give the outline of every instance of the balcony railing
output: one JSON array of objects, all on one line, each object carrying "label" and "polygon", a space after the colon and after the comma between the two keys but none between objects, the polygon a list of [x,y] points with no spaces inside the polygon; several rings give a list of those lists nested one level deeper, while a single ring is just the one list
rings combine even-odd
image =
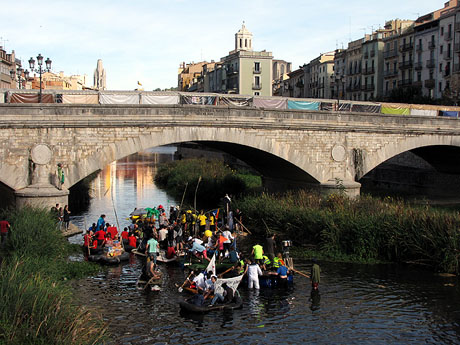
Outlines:
[{"label": "balcony railing", "polygon": [[374,91],[375,89],[375,84],[368,84],[363,86],[363,90],[368,91]]},{"label": "balcony railing", "polygon": [[403,44],[400,47],[400,51],[402,52],[412,50],[414,46],[415,45],[411,42]]},{"label": "balcony railing", "polygon": [[375,55],[375,50],[374,49],[370,51],[370,57],[374,57]]},{"label": "balcony railing", "polygon": [[453,37],[452,32],[447,32],[446,34],[445,32],[444,39],[445,41],[449,41],[452,40]]},{"label": "balcony railing", "polygon": [[261,69],[259,67],[258,69],[254,68],[253,69],[253,74],[260,74],[261,73]]},{"label": "balcony railing", "polygon": [[388,77],[387,78],[396,76],[398,75],[398,71],[396,70],[387,70],[385,71],[384,72],[384,77]]},{"label": "balcony railing", "polygon": [[423,50],[423,45],[421,44],[417,44],[416,47],[416,51],[418,52],[422,52]]},{"label": "balcony railing", "polygon": [[452,59],[452,55],[451,51],[445,51],[443,54],[444,60],[450,60]]},{"label": "balcony railing", "polygon": [[424,85],[425,87],[429,89],[433,89],[435,86],[435,80],[433,79],[427,79],[429,80],[425,80]]},{"label": "balcony railing", "polygon": [[421,62],[416,62],[414,65],[415,70],[419,70],[423,69],[423,63]]},{"label": "balcony railing", "polygon": [[374,74],[375,72],[375,68],[373,67],[367,67],[369,68],[364,68],[362,72],[363,76],[364,75]]},{"label": "balcony railing", "polygon": [[398,85],[399,87],[412,85],[412,79],[403,79],[398,81]]},{"label": "balcony railing", "polygon": [[390,50],[388,51],[384,51],[384,58],[386,59],[398,56],[398,52],[395,50]]},{"label": "balcony railing", "polygon": [[364,51],[363,57],[364,55],[364,59],[368,59],[369,55],[370,54],[366,51],[365,53]]},{"label": "balcony railing", "polygon": [[433,59],[429,59],[431,60],[427,60],[426,67],[429,68],[430,68],[430,69],[435,67],[435,60]]},{"label": "balcony railing", "polygon": [[261,90],[262,88],[262,84],[260,83],[257,84],[255,83],[252,84],[252,89],[255,90]]},{"label": "balcony railing", "polygon": [[399,63],[399,68],[402,69],[412,68],[413,64],[413,62],[411,61],[404,61]]},{"label": "balcony railing", "polygon": [[423,84],[422,85],[422,81],[414,81],[412,84],[413,87],[421,88]]},{"label": "balcony railing", "polygon": [[436,48],[436,45],[434,41],[430,41],[432,42],[429,42],[428,47],[431,51],[432,50]]}]

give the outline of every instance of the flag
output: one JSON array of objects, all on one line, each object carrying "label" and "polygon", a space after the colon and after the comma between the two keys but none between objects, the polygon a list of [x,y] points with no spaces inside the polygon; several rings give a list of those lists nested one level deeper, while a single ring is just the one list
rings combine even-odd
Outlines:
[{"label": "flag", "polygon": [[222,279],[220,278],[216,281],[214,290],[215,294],[218,293],[222,294],[224,289],[223,290],[222,285],[225,283],[236,292],[237,289],[244,275],[244,274],[239,276],[231,278]]},{"label": "flag", "polygon": [[137,83],[140,87],[141,86],[143,85],[139,82],[141,81],[137,81]]},{"label": "flag", "polygon": [[212,275],[216,275],[216,261],[215,254],[214,254],[208,265],[206,269],[206,272],[212,271]]}]

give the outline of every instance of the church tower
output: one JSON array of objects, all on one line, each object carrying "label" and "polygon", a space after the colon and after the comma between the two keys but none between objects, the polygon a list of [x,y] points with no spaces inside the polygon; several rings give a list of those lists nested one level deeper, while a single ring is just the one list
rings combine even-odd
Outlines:
[{"label": "church tower", "polygon": [[252,38],[253,34],[246,29],[245,24],[243,21],[242,27],[235,35],[235,51],[253,51]]},{"label": "church tower", "polygon": [[94,89],[99,90],[105,90],[106,88],[106,78],[105,69],[103,68],[102,61],[100,58],[97,62],[97,67],[95,71],[94,72]]}]

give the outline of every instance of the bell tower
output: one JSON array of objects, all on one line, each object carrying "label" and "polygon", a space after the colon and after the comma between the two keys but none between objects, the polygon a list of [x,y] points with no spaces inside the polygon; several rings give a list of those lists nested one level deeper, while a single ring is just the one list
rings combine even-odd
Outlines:
[{"label": "bell tower", "polygon": [[243,21],[242,27],[235,35],[235,51],[253,51],[252,36],[253,36],[251,32],[249,32],[245,26],[245,22]]}]

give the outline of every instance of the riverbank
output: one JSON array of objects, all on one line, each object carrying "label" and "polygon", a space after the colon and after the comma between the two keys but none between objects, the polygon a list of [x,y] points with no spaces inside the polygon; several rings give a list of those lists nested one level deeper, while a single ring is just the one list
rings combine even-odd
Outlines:
[{"label": "riverbank", "polygon": [[[437,271],[452,273],[458,273],[459,268],[458,255],[460,251],[460,217],[458,213],[425,206],[414,206],[403,201],[390,198],[381,199],[363,195],[359,199],[353,200],[338,194],[325,197],[303,191],[279,195],[262,194],[257,196],[249,196],[235,201],[233,206],[241,209],[245,215],[246,225],[254,229],[263,229],[252,231],[259,236],[266,236],[267,230],[265,223],[269,225],[270,230],[292,240],[297,247],[310,246],[305,255],[318,255],[329,260],[353,262],[375,263],[380,262],[410,263],[428,266]],[[303,256],[301,250],[297,249],[295,254]]]},{"label": "riverbank", "polygon": [[2,263],[0,276],[0,342],[12,344],[75,344],[98,343],[103,341],[106,328],[101,318],[76,305],[71,287],[68,283],[70,280],[96,274],[99,270],[98,266],[85,262],[72,262],[68,260],[69,255],[80,250],[79,246],[69,244],[56,225],[54,220],[48,211],[29,208],[5,212],[0,216],[10,222],[11,228],[7,239],[1,251]]}]

